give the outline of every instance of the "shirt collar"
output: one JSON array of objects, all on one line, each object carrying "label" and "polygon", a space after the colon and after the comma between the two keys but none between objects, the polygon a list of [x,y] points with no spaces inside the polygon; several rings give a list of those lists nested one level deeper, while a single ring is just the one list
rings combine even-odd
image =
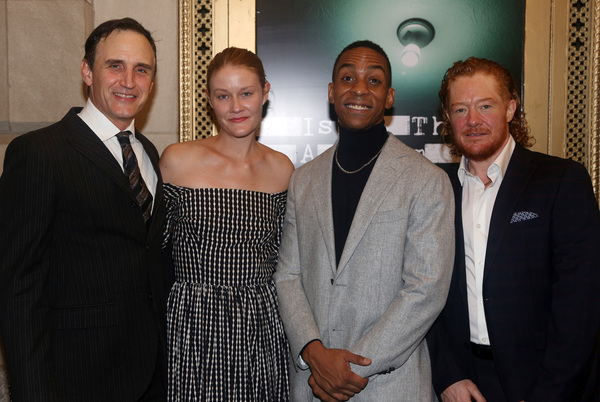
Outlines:
[{"label": "shirt collar", "polygon": [[[103,142],[113,137],[121,131],[94,105],[92,101],[88,98],[85,106],[78,115]],[[130,131],[135,137],[135,119],[133,119],[128,127],[124,131]]]},{"label": "shirt collar", "polygon": [[[488,169],[488,176],[494,183],[498,177],[503,177],[505,174],[516,144],[511,134],[502,151]],[[465,177],[469,173],[467,168],[468,164],[468,159],[463,155],[459,166],[458,173],[460,184],[463,185]]]}]

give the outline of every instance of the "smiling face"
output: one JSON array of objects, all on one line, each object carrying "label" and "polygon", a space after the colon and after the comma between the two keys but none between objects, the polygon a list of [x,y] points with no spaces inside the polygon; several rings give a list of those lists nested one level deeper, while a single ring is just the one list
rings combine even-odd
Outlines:
[{"label": "smiling face", "polygon": [[493,162],[501,152],[509,137],[509,123],[513,118],[516,107],[516,101],[509,98],[505,99],[500,95],[497,82],[493,76],[481,73],[477,73],[471,76],[461,76],[449,84],[449,92],[448,103],[446,112],[452,129],[453,141],[457,149],[470,160],[476,162]]},{"label": "smiling face", "polygon": [[90,68],[86,60],[82,60],[81,69],[82,77],[89,89],[89,98],[98,109],[114,124],[121,130],[126,129],[145,104],[153,87],[154,65],[155,61],[154,52],[148,40],[142,35],[134,31],[115,31],[98,43],[93,69]]},{"label": "smiling face", "polygon": [[384,57],[370,48],[360,47],[345,51],[340,57],[338,62],[334,68],[334,81],[329,84],[329,102],[333,104],[340,126],[352,130],[366,130],[381,122],[384,116],[385,109],[389,109],[393,105],[395,92],[386,78],[390,75],[387,69],[387,63]]},{"label": "smiling face", "polygon": [[256,134],[262,119],[262,108],[267,99],[270,86],[268,82],[262,88],[257,73],[244,66],[238,66],[226,65],[213,74],[209,83],[209,102],[214,111],[220,127],[219,133],[223,133],[236,137],[243,137]]}]

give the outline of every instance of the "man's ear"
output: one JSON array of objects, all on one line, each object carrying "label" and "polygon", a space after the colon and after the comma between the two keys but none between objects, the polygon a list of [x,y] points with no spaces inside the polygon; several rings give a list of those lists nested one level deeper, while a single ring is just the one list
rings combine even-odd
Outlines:
[{"label": "man's ear", "polygon": [[506,119],[507,122],[511,122],[514,116],[516,109],[516,101],[513,99],[507,104]]},{"label": "man's ear", "polygon": [[385,109],[390,109],[393,105],[395,97],[395,91],[394,89],[390,87],[388,90],[386,97],[385,104]]},{"label": "man's ear", "polygon": [[329,83],[328,88],[328,95],[329,103],[333,104],[334,103],[333,92],[333,83]]},{"label": "man's ear", "polygon": [[88,60],[83,59],[81,62],[81,71],[82,79],[89,88],[92,84],[92,71],[87,61]]}]

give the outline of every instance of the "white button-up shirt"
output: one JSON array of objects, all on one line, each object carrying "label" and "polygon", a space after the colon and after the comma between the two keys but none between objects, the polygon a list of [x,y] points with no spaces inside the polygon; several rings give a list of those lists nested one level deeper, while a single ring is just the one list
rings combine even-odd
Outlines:
[{"label": "white button-up shirt", "polygon": [[459,179],[462,186],[462,218],[464,239],[467,293],[471,341],[478,344],[490,345],[483,303],[483,284],[489,227],[493,208],[496,198],[516,143],[510,135],[509,140],[500,154],[488,169],[487,175],[491,182],[487,188],[478,176],[471,174],[468,169],[468,161],[463,155],[458,172]]}]

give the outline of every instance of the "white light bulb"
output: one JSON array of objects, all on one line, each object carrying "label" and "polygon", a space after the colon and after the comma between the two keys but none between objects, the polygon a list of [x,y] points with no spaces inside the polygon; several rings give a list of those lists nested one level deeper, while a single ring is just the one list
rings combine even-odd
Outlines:
[{"label": "white light bulb", "polygon": [[408,44],[402,52],[401,56],[401,60],[403,64],[410,67],[414,66],[419,63],[420,59],[420,50],[418,46],[414,44]]}]

